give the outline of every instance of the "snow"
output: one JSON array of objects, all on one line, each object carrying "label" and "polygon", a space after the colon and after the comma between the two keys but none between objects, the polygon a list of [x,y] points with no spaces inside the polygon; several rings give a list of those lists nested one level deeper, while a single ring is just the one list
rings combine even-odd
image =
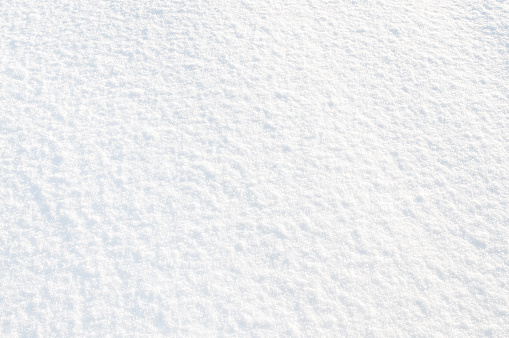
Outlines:
[{"label": "snow", "polygon": [[252,0],[236,1],[6,1],[0,3],[0,334],[4,336],[472,336],[509,337],[509,6],[505,0],[448,1],[317,1]]}]

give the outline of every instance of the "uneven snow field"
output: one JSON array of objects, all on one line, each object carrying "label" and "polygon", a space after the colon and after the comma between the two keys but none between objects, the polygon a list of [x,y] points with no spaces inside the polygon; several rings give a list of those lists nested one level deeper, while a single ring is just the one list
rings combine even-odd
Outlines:
[{"label": "uneven snow field", "polygon": [[0,336],[312,336],[509,336],[509,5],[505,0],[387,1],[252,0],[238,1],[2,1],[0,8]]}]

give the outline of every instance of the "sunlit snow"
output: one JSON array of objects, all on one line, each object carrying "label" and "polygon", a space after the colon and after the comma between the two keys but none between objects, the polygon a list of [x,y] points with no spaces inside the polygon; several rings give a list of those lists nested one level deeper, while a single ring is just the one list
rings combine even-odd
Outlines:
[{"label": "sunlit snow", "polygon": [[0,337],[133,336],[307,337],[482,336],[509,337],[509,4],[503,0],[364,1],[274,0],[215,1],[14,1],[0,0]]}]

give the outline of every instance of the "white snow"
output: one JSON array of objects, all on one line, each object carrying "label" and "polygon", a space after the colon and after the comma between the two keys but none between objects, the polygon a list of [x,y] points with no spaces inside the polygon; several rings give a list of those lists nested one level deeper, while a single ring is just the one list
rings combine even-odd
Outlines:
[{"label": "white snow", "polygon": [[79,1],[0,1],[0,336],[314,336],[509,336],[509,4],[503,0],[358,1],[280,0],[210,1]]}]

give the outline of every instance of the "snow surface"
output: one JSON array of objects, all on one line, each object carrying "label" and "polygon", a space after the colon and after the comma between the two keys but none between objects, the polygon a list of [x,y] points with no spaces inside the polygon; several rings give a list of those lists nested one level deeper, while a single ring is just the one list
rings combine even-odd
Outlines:
[{"label": "snow surface", "polygon": [[9,336],[337,336],[509,336],[509,5],[505,0],[388,1],[249,0],[239,1],[1,1],[0,10],[0,336]]}]

